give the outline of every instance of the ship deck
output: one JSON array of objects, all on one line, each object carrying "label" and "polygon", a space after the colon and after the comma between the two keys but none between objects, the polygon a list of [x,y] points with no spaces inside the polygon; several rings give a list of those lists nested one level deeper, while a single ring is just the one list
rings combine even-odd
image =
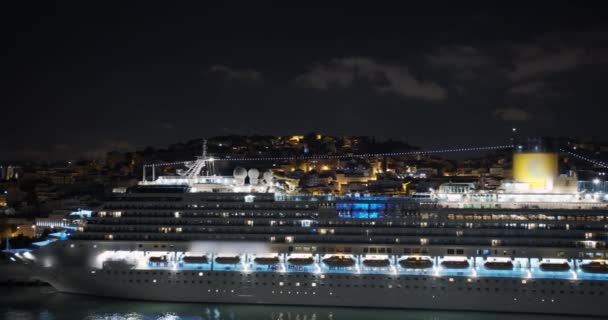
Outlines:
[{"label": "ship deck", "polygon": [[329,267],[322,264],[317,264],[306,266],[295,266],[283,263],[274,266],[260,265],[254,263],[229,265],[215,264],[207,263],[209,264],[186,264],[167,267],[151,266],[148,265],[137,269],[188,271],[230,271],[247,273],[249,272],[309,273],[326,274],[363,274],[386,275],[407,275],[411,276],[422,275],[440,277],[460,276],[461,277],[480,277],[482,278],[489,277],[528,279],[550,279],[573,280],[585,280],[608,281],[608,273],[604,274],[598,273],[590,273],[582,270],[556,271],[543,271],[539,267],[523,268],[515,268],[512,270],[491,270],[482,266],[470,267],[462,269],[452,269],[441,266],[436,266],[426,269],[408,269],[397,266],[381,267],[364,267],[360,266],[346,267]]}]

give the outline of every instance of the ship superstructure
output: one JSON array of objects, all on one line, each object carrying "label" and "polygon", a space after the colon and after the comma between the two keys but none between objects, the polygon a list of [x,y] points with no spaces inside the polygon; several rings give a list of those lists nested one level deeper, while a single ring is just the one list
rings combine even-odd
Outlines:
[{"label": "ship superstructure", "polygon": [[519,192],[508,189],[492,192],[476,191],[461,185],[450,186],[429,194],[406,197],[359,196],[341,197],[331,195],[313,196],[287,194],[274,181],[272,173],[236,168],[232,177],[200,175],[210,164],[209,158],[201,157],[177,177],[159,177],[117,194],[93,215],[86,224],[66,240],[52,242],[34,253],[39,277],[61,291],[114,297],[166,301],[286,304],[531,312],[546,313],[608,315],[608,310],[602,306],[608,292],[608,207],[603,194]]}]

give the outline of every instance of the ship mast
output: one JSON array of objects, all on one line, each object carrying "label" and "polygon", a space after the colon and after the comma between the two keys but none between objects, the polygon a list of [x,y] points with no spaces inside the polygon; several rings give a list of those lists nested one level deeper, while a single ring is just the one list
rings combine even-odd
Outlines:
[{"label": "ship mast", "polygon": [[202,155],[198,157],[196,161],[186,166],[190,168],[182,175],[190,179],[194,179],[201,174],[204,168],[208,169],[205,176],[209,176],[213,175],[213,159],[208,156],[207,140],[204,138],[202,145]]},{"label": "ship mast", "polygon": [[[203,138],[201,150],[202,152],[200,156],[197,156],[195,161],[170,163],[171,165],[176,164],[183,164],[187,168],[184,170],[177,170],[178,175],[189,179],[191,183],[196,183],[197,177],[202,176],[208,177],[211,176],[215,176],[214,159],[208,155],[208,144],[206,139]],[[156,174],[155,167],[157,166],[168,165],[166,164],[144,164],[142,170],[142,182],[146,184],[146,170],[150,166],[152,170],[152,181],[156,181]]]},{"label": "ship mast", "polygon": [[202,158],[205,159],[206,159],[207,155],[207,140],[205,139],[203,139],[202,150]]}]

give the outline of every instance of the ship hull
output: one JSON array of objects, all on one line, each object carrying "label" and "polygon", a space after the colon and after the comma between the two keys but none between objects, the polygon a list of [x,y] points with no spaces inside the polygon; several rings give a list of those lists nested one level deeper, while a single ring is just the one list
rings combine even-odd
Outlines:
[{"label": "ship hull", "polygon": [[59,270],[43,270],[41,278],[61,292],[128,299],[175,302],[308,305],[327,306],[421,309],[537,313],[579,315],[608,316],[608,309],[603,305],[608,289],[602,281],[588,281],[545,279],[487,278],[416,276],[335,274],[294,273],[252,272],[215,271],[203,272],[192,271],[110,270],[97,270],[93,273],[77,268],[63,268]]}]

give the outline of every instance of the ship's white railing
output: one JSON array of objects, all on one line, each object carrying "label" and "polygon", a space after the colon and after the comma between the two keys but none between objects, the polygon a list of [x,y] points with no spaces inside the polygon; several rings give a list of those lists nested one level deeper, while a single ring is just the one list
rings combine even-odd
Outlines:
[{"label": "ship's white railing", "polygon": [[[593,257],[580,259],[536,258],[492,256],[477,256],[473,257],[457,256],[447,256],[423,257],[433,262],[432,266],[423,268],[409,268],[401,266],[398,262],[405,259],[419,256],[383,254],[366,255],[338,254],[286,254],[276,253],[254,254],[216,253],[161,251],[104,251],[98,255],[95,263],[91,266],[93,270],[116,266],[116,264],[103,264],[108,261],[126,261],[125,266],[137,270],[170,270],[174,271],[187,270],[198,270],[201,276],[207,271],[264,272],[300,272],[320,274],[331,273],[410,275],[425,275],[439,277],[463,276],[468,277],[501,277],[527,279],[544,278],[576,280],[587,279],[608,281],[608,261],[601,258]],[[289,268],[288,257],[313,257],[314,263],[300,268]],[[343,267],[339,267],[328,265],[323,260],[337,256],[353,259],[355,264]],[[376,267],[364,265],[364,259],[386,259],[390,261],[390,265]],[[209,257],[206,263],[183,263],[182,258],[189,255]],[[260,257],[269,258],[273,257],[278,258],[278,262],[272,266],[256,264],[255,259]],[[239,257],[238,262],[231,264],[214,262],[216,257]],[[488,262],[497,263],[511,263],[506,268],[487,267]],[[596,271],[590,272],[583,270],[582,266],[587,266],[591,262],[595,263]],[[466,266],[458,263],[466,262]]]}]

